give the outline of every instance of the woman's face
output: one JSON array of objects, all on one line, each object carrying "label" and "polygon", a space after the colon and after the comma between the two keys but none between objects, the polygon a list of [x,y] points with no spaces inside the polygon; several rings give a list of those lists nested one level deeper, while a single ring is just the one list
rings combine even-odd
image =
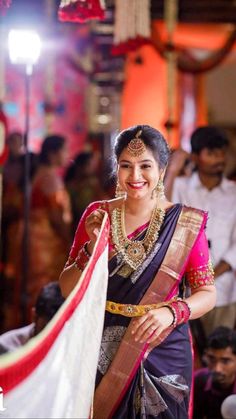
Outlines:
[{"label": "woman's face", "polygon": [[67,145],[65,143],[55,154],[55,159],[57,166],[62,167],[66,166],[68,163],[69,154]]},{"label": "woman's face", "polygon": [[154,157],[152,151],[148,148],[138,157],[132,157],[126,147],[122,152],[119,159],[118,164],[118,171],[117,173],[119,185],[121,189],[127,192],[128,197],[136,199],[150,198],[153,190],[156,186],[160,175],[160,170],[157,162]]}]

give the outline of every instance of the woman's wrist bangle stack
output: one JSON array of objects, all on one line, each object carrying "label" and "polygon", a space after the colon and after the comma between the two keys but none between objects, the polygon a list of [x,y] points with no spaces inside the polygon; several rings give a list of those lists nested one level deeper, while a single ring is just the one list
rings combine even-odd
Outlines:
[{"label": "woman's wrist bangle stack", "polygon": [[77,268],[82,271],[84,270],[89,260],[91,255],[89,253],[87,249],[87,243],[89,242],[86,242],[83,247],[82,247],[78,253],[78,254],[75,260],[75,264],[76,268]]},{"label": "woman's wrist bangle stack", "polygon": [[171,311],[171,312],[173,316],[173,320],[171,324],[170,323],[170,327],[171,327],[175,328],[177,324],[177,318],[175,309],[170,305],[172,304],[167,304],[163,306],[166,307]]},{"label": "woman's wrist bangle stack", "polygon": [[89,251],[88,250],[88,244],[91,242],[86,242],[83,247],[84,248],[84,252],[85,252],[88,258],[90,258],[91,255]]},{"label": "woman's wrist bangle stack", "polygon": [[171,303],[167,303],[165,306],[169,308],[173,315],[173,320],[170,326],[174,328],[178,325],[185,323],[189,320],[191,313],[191,309],[189,305],[186,301],[181,299],[177,299],[176,301],[172,301]]}]

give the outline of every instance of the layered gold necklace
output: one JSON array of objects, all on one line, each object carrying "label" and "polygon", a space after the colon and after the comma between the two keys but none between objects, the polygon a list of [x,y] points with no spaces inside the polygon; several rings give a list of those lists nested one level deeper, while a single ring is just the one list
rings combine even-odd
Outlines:
[{"label": "layered gold necklace", "polygon": [[127,237],[125,229],[125,209],[123,204],[122,208],[117,208],[113,210],[112,215],[112,238],[117,252],[121,254],[125,262],[135,271],[142,263],[153,247],[158,238],[160,229],[166,212],[162,209],[155,207],[152,213],[150,221],[145,237],[141,240],[132,240]]}]

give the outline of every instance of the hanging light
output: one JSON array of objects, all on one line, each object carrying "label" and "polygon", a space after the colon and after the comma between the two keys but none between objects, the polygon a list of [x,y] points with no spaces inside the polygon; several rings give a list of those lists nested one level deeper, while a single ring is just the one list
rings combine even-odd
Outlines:
[{"label": "hanging light", "polygon": [[8,43],[9,53],[10,59],[13,64],[24,64],[28,71],[32,72],[32,66],[37,63],[40,55],[41,49],[41,41],[39,35],[35,31],[31,30],[12,29],[9,33],[8,39]]}]

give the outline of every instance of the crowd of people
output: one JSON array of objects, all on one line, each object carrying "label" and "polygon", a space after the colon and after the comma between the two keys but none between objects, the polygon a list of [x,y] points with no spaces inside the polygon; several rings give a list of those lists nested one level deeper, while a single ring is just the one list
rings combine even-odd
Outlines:
[{"label": "crowd of people", "polygon": [[[138,418],[182,419],[186,418],[205,419],[236,418],[236,208],[236,182],[226,178],[224,174],[229,142],[225,134],[216,127],[208,126],[197,128],[191,135],[191,154],[181,150],[171,152],[165,139],[159,131],[147,125],[138,125],[123,131],[117,136],[114,149],[114,176],[117,180],[116,199],[110,199],[97,178],[92,153],[83,152],[76,157],[65,173],[64,180],[57,170],[68,163],[66,140],[57,135],[46,138],[31,175],[32,182],[30,223],[31,241],[29,264],[30,280],[28,286],[29,306],[33,307],[41,291],[51,287],[50,282],[58,278],[62,295],[55,311],[74,288],[93,251],[105,212],[110,217],[111,231],[109,238],[109,274],[107,301],[94,400],[94,412],[102,417],[111,411],[114,418]],[[8,217],[3,233],[7,245],[3,256],[4,276],[12,281],[5,292],[13,297],[4,300],[4,315],[7,320],[12,312],[7,305],[16,306],[19,291],[20,253],[22,222],[22,197],[21,192],[22,149],[18,146],[19,151],[11,156],[4,172],[5,192],[3,203],[3,216]],[[20,346],[37,332],[34,322],[27,327],[26,340],[17,339]],[[11,187],[19,192],[16,205],[8,212],[6,208],[11,202]],[[19,332],[15,331],[0,336],[0,349]],[[14,243],[10,239],[13,230]]]},{"label": "crowd of people", "polygon": [[[49,282],[58,278],[66,260],[73,236],[73,230],[78,220],[77,210],[79,215],[90,201],[105,198],[107,194],[102,187],[102,182],[98,175],[97,168],[97,160],[93,163],[93,154],[89,152],[80,152],[70,163],[67,140],[64,136],[54,134],[47,137],[42,142],[41,149],[38,154],[30,152],[30,206],[29,229],[27,297],[27,318],[30,319],[31,309],[34,305],[40,289]],[[21,297],[23,277],[22,267],[23,259],[22,245],[24,230],[24,174],[25,156],[22,133],[18,132],[11,132],[7,139],[9,154],[8,159],[3,168],[2,234],[1,243],[1,281],[0,328],[1,332],[8,330],[21,324]],[[88,176],[88,183],[85,189],[84,182]]]}]

